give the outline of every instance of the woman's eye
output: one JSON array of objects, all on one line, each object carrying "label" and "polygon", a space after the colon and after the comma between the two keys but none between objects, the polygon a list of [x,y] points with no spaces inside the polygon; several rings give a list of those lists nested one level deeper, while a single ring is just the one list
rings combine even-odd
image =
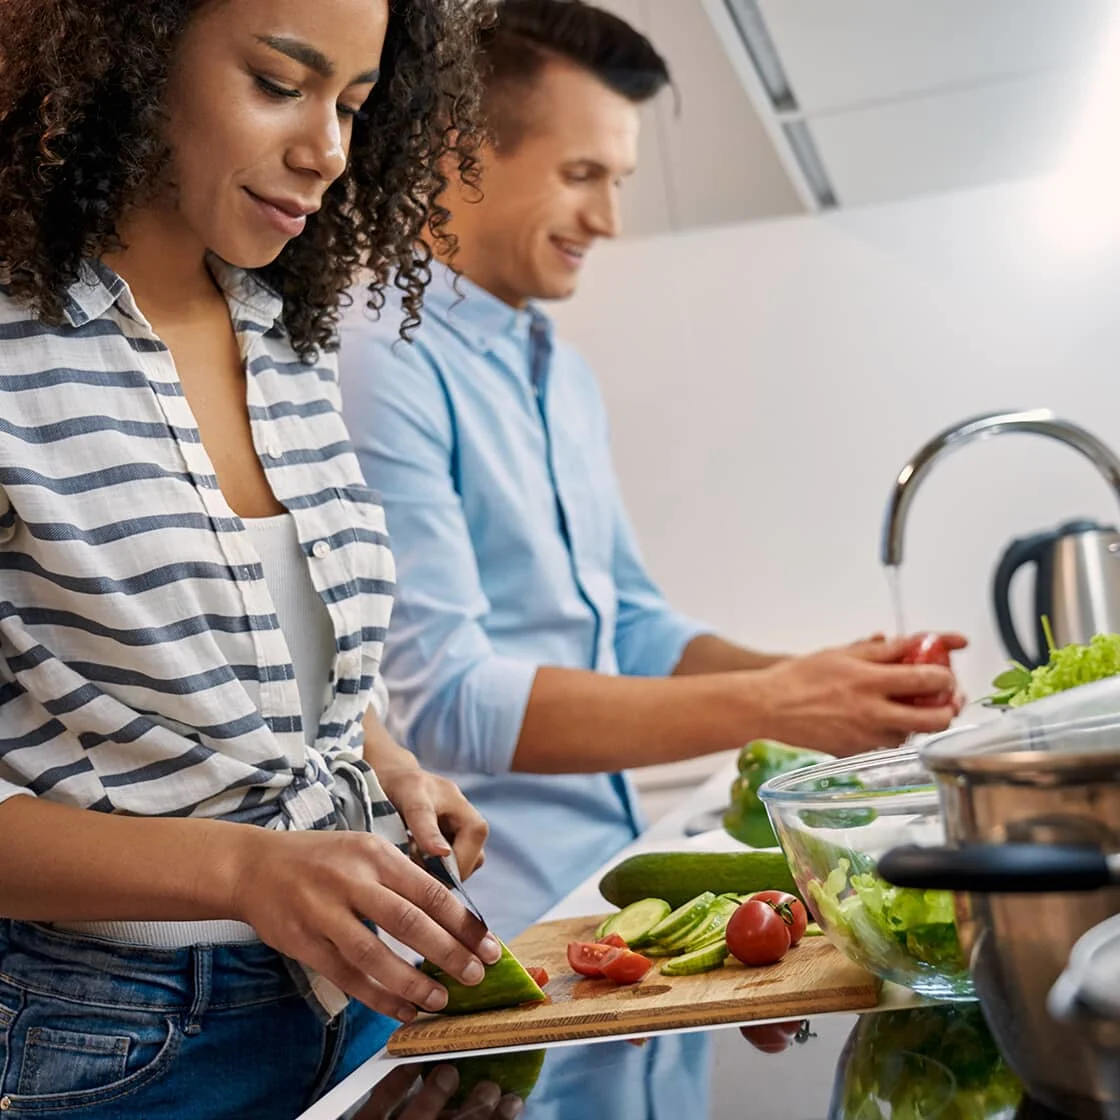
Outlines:
[{"label": "woman's eye", "polygon": [[361,108],[355,108],[351,106],[339,105],[337,108],[340,116],[350,120],[367,119],[367,113]]},{"label": "woman's eye", "polygon": [[298,98],[301,91],[280,85],[260,75],[256,75],[255,80],[259,88],[264,92],[270,96],[280,98]]}]

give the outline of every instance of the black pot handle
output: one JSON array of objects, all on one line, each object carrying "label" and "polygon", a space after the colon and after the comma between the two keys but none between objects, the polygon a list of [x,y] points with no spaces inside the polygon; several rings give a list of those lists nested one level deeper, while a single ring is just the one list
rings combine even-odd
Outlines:
[{"label": "black pot handle", "polygon": [[1094,845],[1062,845],[1027,843],[977,844],[954,847],[930,847],[904,846],[887,851],[878,862],[877,873],[888,882],[903,887],[989,893],[1038,893],[1088,891],[1112,885],[1115,881],[1105,854]]}]

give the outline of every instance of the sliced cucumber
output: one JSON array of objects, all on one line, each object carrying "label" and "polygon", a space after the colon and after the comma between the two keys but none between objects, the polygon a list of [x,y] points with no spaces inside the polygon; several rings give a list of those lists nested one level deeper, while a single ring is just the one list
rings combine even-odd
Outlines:
[{"label": "sliced cucumber", "polygon": [[705,891],[680,906],[669,914],[647,932],[648,939],[660,945],[665,945],[702,920],[716,897],[712,891]]},{"label": "sliced cucumber", "polygon": [[702,922],[691,931],[680,947],[683,951],[687,953],[723,937],[727,925],[741,903],[734,898],[721,897],[715,900]]},{"label": "sliced cucumber", "polygon": [[726,940],[721,938],[714,942],[678,957],[672,958],[661,965],[660,972],[665,975],[673,976],[697,974],[720,967],[728,955]]},{"label": "sliced cucumber", "polygon": [[631,948],[644,944],[652,930],[670,914],[671,908],[665,900],[654,898],[646,898],[633,903],[618,912],[607,917],[594,932],[597,939],[616,932]]},{"label": "sliced cucumber", "polygon": [[448,1001],[441,1014],[461,1014],[493,1009],[513,1007],[526,1003],[543,1001],[548,998],[505,944],[501,943],[502,955],[497,962],[486,967],[484,979],[477,986],[465,986],[427,959],[419,967],[448,990]]}]

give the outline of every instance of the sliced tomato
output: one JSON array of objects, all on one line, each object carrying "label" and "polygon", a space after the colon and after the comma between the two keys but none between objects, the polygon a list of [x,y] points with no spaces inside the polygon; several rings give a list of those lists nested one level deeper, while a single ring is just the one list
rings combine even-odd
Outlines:
[{"label": "sliced tomato", "polygon": [[593,942],[572,941],[567,945],[567,956],[569,964],[574,971],[584,976],[599,978],[604,977],[603,964],[626,951],[614,946]]},{"label": "sliced tomato", "polygon": [[777,963],[790,947],[790,935],[789,928],[773,907],[765,902],[753,898],[742,903],[731,917],[726,928],[726,941],[729,952],[743,964],[759,966]]},{"label": "sliced tomato", "polygon": [[649,971],[653,964],[652,960],[639,953],[627,949],[620,950],[617,956],[602,963],[602,972],[605,977],[617,983],[624,984],[635,983],[643,978]]},{"label": "sliced tomato", "polygon": [[537,966],[526,966],[526,971],[538,986],[542,988],[546,986],[549,982],[549,974],[545,968]]},{"label": "sliced tomato", "polygon": [[597,943],[616,947],[622,949],[629,949],[628,943],[617,932],[611,932],[602,937],[597,939]]},{"label": "sliced tomato", "polygon": [[804,904],[793,895],[782,891],[770,890],[756,893],[751,898],[771,905],[789,928],[790,942],[791,946],[797,945],[803,936],[808,923],[808,916]]}]

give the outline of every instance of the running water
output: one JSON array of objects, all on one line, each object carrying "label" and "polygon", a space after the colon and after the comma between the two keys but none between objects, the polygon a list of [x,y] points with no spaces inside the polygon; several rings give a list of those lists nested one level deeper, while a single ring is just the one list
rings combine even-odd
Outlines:
[{"label": "running water", "polygon": [[893,615],[894,631],[895,636],[902,636],[906,634],[905,621],[902,600],[900,565],[885,565],[884,570],[888,585]]}]

